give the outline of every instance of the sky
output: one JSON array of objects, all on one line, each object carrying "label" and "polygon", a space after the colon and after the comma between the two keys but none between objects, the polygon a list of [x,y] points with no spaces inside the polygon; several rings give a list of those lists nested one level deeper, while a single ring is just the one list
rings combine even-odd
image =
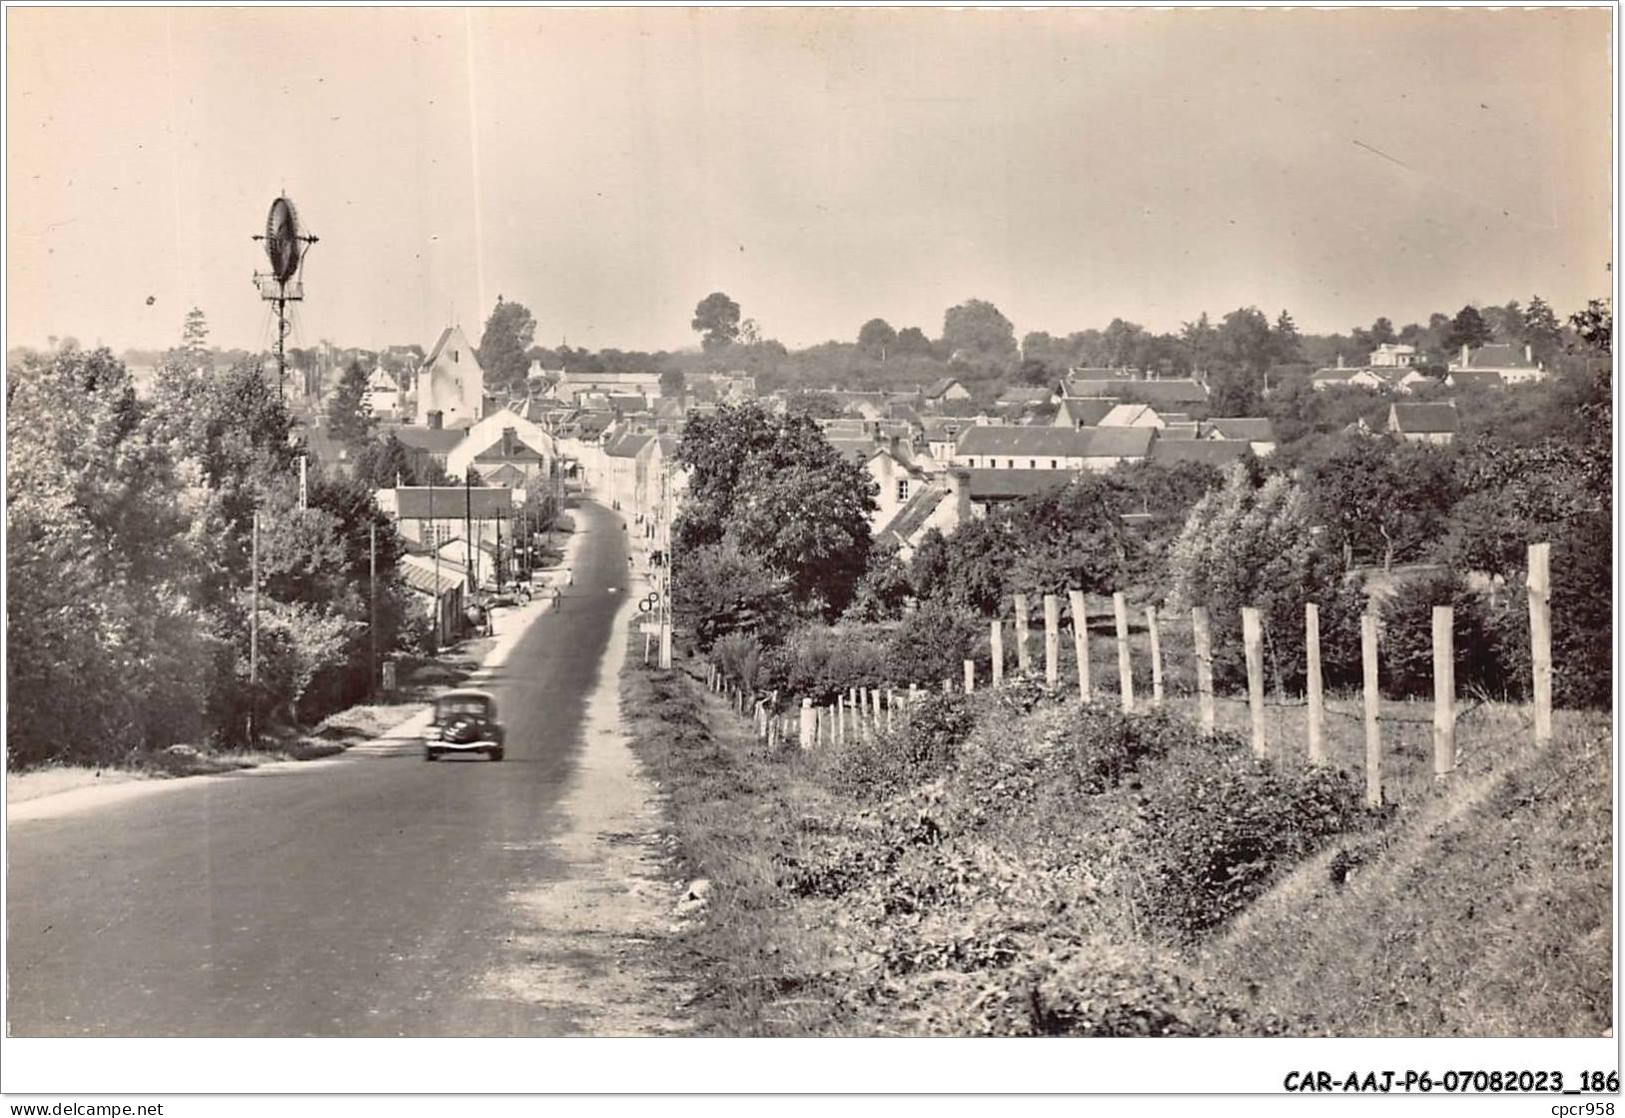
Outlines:
[{"label": "sky", "polygon": [[787,346],[851,339],[871,317],[940,334],[944,309],[972,297],[992,300],[1017,328],[1063,334],[1125,318],[1158,331],[1247,305],[1290,312],[1305,332],[1327,332],[1540,294],[1563,315],[1612,290],[1612,21],[1608,9],[1349,11],[782,9],[9,9],[7,13],[7,345],[43,345],[53,335],[121,349],[177,345],[187,309],[203,308],[218,346],[268,347],[274,328],[251,282],[269,203],[285,190],[314,234],[292,344],[425,345],[455,321],[474,339],[499,295],[532,309],[539,343],[654,350],[694,345],[694,304],[718,289]]}]

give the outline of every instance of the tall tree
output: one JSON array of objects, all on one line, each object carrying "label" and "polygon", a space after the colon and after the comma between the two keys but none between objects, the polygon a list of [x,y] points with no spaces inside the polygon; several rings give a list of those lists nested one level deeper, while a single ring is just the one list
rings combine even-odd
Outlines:
[{"label": "tall tree", "polygon": [[486,322],[476,354],[484,372],[486,391],[500,393],[523,392],[529,365],[527,351],[533,342],[536,324],[532,313],[519,302],[506,301],[499,295],[496,305]]},{"label": "tall tree", "polygon": [[1584,310],[1575,312],[1570,318],[1570,322],[1583,342],[1594,351],[1606,356],[1611,354],[1612,314],[1610,301],[1593,299]]},{"label": "tall tree", "polygon": [[206,351],[209,331],[205,315],[201,308],[193,307],[187,314],[183,328],[182,349],[191,355],[200,356]]},{"label": "tall tree", "polygon": [[736,340],[740,331],[740,305],[721,292],[713,292],[700,301],[696,308],[691,328],[702,335],[702,349],[709,353],[724,349]]},{"label": "tall tree", "polygon": [[1295,322],[1289,312],[1283,308],[1278,316],[1272,337],[1274,363],[1287,364],[1299,362],[1302,358],[1301,349],[1301,338]]},{"label": "tall tree", "polygon": [[675,366],[670,366],[660,371],[660,390],[663,397],[672,398],[680,398],[686,394],[686,374],[682,368]]},{"label": "tall tree", "polygon": [[1463,307],[1454,318],[1445,341],[1446,347],[1453,353],[1461,347],[1477,348],[1489,342],[1492,337],[1491,329],[1478,310],[1470,304]]},{"label": "tall tree", "polygon": [[866,322],[860,329],[857,341],[860,348],[867,354],[884,361],[889,350],[894,347],[897,341],[897,333],[884,319],[875,318]]},{"label": "tall tree", "polygon": [[909,325],[898,332],[896,340],[896,352],[928,356],[934,351],[929,339],[919,327]]},{"label": "tall tree", "polygon": [[1013,325],[990,301],[971,299],[947,310],[944,317],[943,342],[951,353],[960,353],[971,359],[1005,360],[1014,356],[1017,348]]},{"label": "tall tree", "polygon": [[368,398],[368,377],[359,360],[352,360],[347,366],[335,391],[328,402],[327,421],[331,435],[353,450],[358,448],[369,438],[376,423]]},{"label": "tall tree", "polygon": [[1557,352],[1561,339],[1561,325],[1552,309],[1539,295],[1534,295],[1524,312],[1523,336],[1538,360],[1550,362]]},{"label": "tall tree", "polygon": [[1373,323],[1368,333],[1369,340],[1374,346],[1394,343],[1396,339],[1395,331],[1391,321],[1386,316],[1379,316]]}]

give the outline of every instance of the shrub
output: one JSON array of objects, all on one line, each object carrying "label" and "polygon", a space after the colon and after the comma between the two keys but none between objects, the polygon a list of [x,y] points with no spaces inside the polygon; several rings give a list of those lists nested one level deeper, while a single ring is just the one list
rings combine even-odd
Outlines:
[{"label": "shrub", "polygon": [[819,754],[831,783],[858,799],[882,799],[941,774],[952,761],[975,725],[970,704],[963,695],[926,693],[909,708],[903,723],[891,732],[881,732],[866,740],[850,733],[843,744]]},{"label": "shrub", "polygon": [[1191,941],[1229,919],[1264,891],[1281,870],[1316,851],[1330,837],[1370,826],[1376,818],[1362,806],[1358,784],[1349,774],[1322,767],[1290,768],[1251,756],[1239,739],[1222,735],[1195,749],[1180,750],[1150,772],[1137,804],[1138,824],[1135,831],[1147,883],[1146,911],[1157,926],[1181,940]]},{"label": "shrub", "polygon": [[962,677],[963,661],[967,659],[986,660],[985,647],[987,638],[981,621],[941,602],[929,601],[905,620],[894,632],[887,649],[887,663],[891,678],[897,682],[934,689],[945,679],[958,680]]},{"label": "shrub", "polygon": [[788,696],[812,698],[817,705],[824,705],[853,687],[877,687],[887,684],[885,631],[869,626],[845,624],[832,628],[817,623],[793,631],[780,647],[770,650],[763,655],[760,686],[768,690],[778,690]]},{"label": "shrub", "polygon": [[1383,600],[1379,612],[1382,627],[1381,672],[1384,692],[1395,699],[1431,696],[1434,683],[1432,613],[1434,606],[1453,606],[1454,661],[1458,688],[1477,688],[1496,695],[1520,697],[1528,688],[1499,659],[1501,647],[1495,639],[1495,621],[1485,597],[1469,589],[1464,581],[1450,572],[1436,572],[1405,582]]}]

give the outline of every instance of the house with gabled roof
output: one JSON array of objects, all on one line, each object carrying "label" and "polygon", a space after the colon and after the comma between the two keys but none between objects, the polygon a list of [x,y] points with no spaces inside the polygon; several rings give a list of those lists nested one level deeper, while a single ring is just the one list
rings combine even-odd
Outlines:
[{"label": "house with gabled roof", "polygon": [[1507,386],[1500,372],[1494,369],[1468,369],[1454,369],[1447,374],[1444,383],[1448,388],[1472,391],[1480,391],[1488,389],[1497,389]]},{"label": "house with gabled roof", "polygon": [[996,506],[1037,496],[1063,488],[1071,483],[1078,475],[1076,471],[1039,469],[978,469],[964,470],[967,500],[974,514],[981,517]]},{"label": "house with gabled roof", "polygon": [[1085,433],[1070,427],[990,425],[969,425],[960,435],[951,461],[954,466],[973,470],[986,469],[1073,470],[1084,468],[1086,450]]},{"label": "house with gabled roof", "polygon": [[1100,418],[1096,426],[1103,427],[1136,427],[1159,428],[1165,425],[1165,421],[1152,405],[1138,403],[1120,403],[1112,408]]},{"label": "house with gabled roof", "polygon": [[1250,444],[1244,440],[1170,439],[1159,436],[1150,451],[1150,461],[1156,465],[1172,466],[1184,463],[1197,463],[1221,468],[1252,453]]},{"label": "house with gabled roof", "polygon": [[1274,452],[1277,446],[1277,439],[1272,420],[1266,417],[1212,418],[1201,424],[1200,437],[1206,440],[1246,442],[1257,457],[1264,457]]},{"label": "house with gabled roof", "polygon": [[1100,426],[1102,419],[1120,403],[1115,397],[1068,397],[1061,400],[1052,426],[1076,428]]},{"label": "house with gabled roof", "polygon": [[509,474],[517,471],[521,478],[520,487],[533,476],[549,476],[559,456],[557,444],[553,436],[544,429],[513,410],[505,408],[485,416],[470,428],[465,437],[447,456],[446,471],[458,478],[471,465],[488,481],[502,466],[512,467]]},{"label": "house with gabled roof", "polygon": [[1453,402],[1439,403],[1395,403],[1390,406],[1387,430],[1391,436],[1410,442],[1440,445],[1446,445],[1452,442],[1458,429],[1458,415]]},{"label": "house with gabled roof", "polygon": [[946,537],[974,515],[969,493],[969,475],[967,471],[950,469],[940,478],[924,482],[915,489],[907,502],[897,509],[893,516],[874,531],[872,538],[877,546],[895,548],[898,556],[905,562],[911,561],[915,551],[926,534],[934,529]]},{"label": "house with gabled roof", "polygon": [[444,330],[419,369],[416,378],[416,424],[423,427],[449,428],[461,421],[467,427],[483,415],[484,375],[475,351],[458,324]]},{"label": "house with gabled roof", "polygon": [[950,400],[966,400],[971,398],[971,393],[957,377],[945,377],[930,385],[922,394],[925,401],[929,403],[939,403]]},{"label": "house with gabled roof", "polygon": [[1509,344],[1489,344],[1473,349],[1462,345],[1458,360],[1450,364],[1449,371],[1453,373],[1460,371],[1492,371],[1498,373],[1503,385],[1515,385],[1540,382],[1548,375],[1543,363],[1536,360],[1529,344],[1520,347]]},{"label": "house with gabled roof", "polygon": [[1105,471],[1126,463],[1146,460],[1158,435],[1157,429],[1146,427],[1109,427],[1101,426],[1081,431],[1085,438],[1083,456],[1083,467],[1098,471]]}]

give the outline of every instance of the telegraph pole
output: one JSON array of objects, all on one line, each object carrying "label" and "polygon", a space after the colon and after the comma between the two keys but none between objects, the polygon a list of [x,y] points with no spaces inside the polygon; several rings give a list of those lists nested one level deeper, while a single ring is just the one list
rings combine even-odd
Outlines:
[{"label": "telegraph pole", "polygon": [[476,593],[478,588],[474,565],[473,554],[471,504],[471,473],[465,469],[465,560],[467,564],[467,578],[470,594]]},{"label": "telegraph pole", "polygon": [[662,492],[663,504],[660,530],[662,555],[661,576],[661,609],[659,667],[663,670],[670,670],[672,663],[672,617],[671,594],[672,579],[671,530],[672,501],[673,497],[669,464],[662,469]]},{"label": "telegraph pole", "polygon": [[428,474],[428,536],[434,564],[434,619],[432,643],[434,653],[438,655],[441,618],[441,605],[439,597],[439,554],[437,525],[434,518],[433,498],[434,494],[434,474],[435,466],[431,458]]},{"label": "telegraph pole", "polygon": [[250,686],[248,727],[250,747],[257,744],[257,639],[259,604],[258,599],[258,554],[259,520],[257,509],[253,514],[251,538],[251,617],[250,640]]},{"label": "telegraph pole", "polygon": [[378,680],[378,655],[376,593],[377,569],[377,555],[376,522],[369,522],[369,626],[370,648],[370,673],[369,694],[375,693]]},{"label": "telegraph pole", "polygon": [[496,510],[495,523],[495,573],[496,588],[499,593],[502,589],[503,577],[503,566],[502,562],[500,524],[501,523],[500,507]]}]

